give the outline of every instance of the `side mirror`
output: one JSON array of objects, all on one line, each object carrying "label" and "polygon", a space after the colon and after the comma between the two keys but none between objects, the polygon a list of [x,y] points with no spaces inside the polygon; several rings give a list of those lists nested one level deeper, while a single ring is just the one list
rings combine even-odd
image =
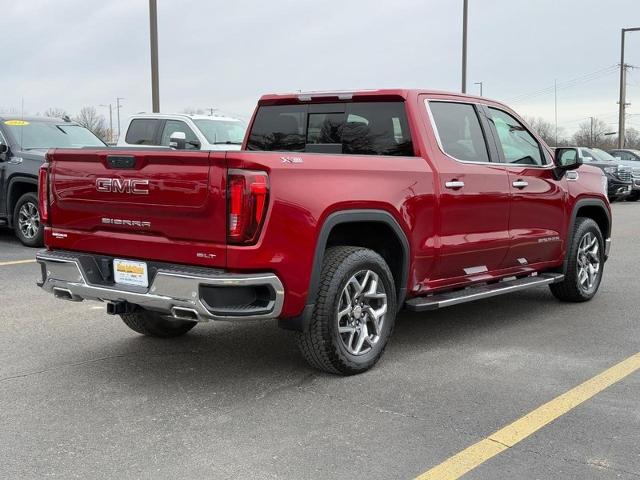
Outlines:
[{"label": "side mirror", "polygon": [[557,179],[560,179],[566,171],[577,169],[582,165],[582,159],[579,157],[577,148],[556,148],[555,153],[554,162],[556,166],[555,170]]},{"label": "side mirror", "polygon": [[186,134],[183,132],[173,132],[170,136],[169,147],[176,149],[185,149],[186,145]]}]

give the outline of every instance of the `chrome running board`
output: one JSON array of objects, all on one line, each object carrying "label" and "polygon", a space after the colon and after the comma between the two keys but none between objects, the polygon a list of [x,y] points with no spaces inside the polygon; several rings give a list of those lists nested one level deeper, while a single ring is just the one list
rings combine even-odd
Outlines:
[{"label": "chrome running board", "polygon": [[557,273],[546,273],[538,275],[508,280],[503,280],[497,283],[489,284],[484,284],[468,287],[464,289],[439,293],[424,297],[419,297],[413,298],[405,302],[405,306],[408,310],[417,311],[423,311],[434,310],[450,306],[518,291],[538,286],[551,284],[559,282],[564,279],[564,275]]}]

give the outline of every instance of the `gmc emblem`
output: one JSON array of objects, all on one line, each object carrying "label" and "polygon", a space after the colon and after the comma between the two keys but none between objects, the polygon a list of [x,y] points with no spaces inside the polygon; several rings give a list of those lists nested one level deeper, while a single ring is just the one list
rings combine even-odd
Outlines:
[{"label": "gmc emblem", "polygon": [[149,195],[149,180],[128,179],[108,178],[96,178],[96,190],[100,192],[126,193],[128,194],[145,195]]}]

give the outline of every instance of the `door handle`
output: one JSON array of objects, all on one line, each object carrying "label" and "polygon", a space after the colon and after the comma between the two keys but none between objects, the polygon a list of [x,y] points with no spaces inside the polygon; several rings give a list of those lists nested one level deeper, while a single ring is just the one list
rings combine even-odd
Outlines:
[{"label": "door handle", "polygon": [[516,188],[522,189],[528,186],[528,182],[521,180],[517,180],[512,183],[512,186]]},{"label": "door handle", "polygon": [[463,181],[453,180],[452,181],[448,181],[445,183],[445,187],[451,189],[459,189],[463,187],[465,185]]}]

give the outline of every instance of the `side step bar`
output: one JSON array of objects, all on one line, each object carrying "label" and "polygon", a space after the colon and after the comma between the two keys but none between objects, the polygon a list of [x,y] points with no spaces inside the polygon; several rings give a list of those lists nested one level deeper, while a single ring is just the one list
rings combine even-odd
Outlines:
[{"label": "side step bar", "polygon": [[408,310],[417,311],[426,311],[439,309],[445,307],[500,295],[526,289],[537,286],[550,284],[559,282],[564,279],[564,275],[557,273],[545,273],[534,276],[531,276],[509,280],[503,280],[497,283],[469,287],[464,289],[436,294],[430,296],[413,298],[405,302],[405,306]]}]

